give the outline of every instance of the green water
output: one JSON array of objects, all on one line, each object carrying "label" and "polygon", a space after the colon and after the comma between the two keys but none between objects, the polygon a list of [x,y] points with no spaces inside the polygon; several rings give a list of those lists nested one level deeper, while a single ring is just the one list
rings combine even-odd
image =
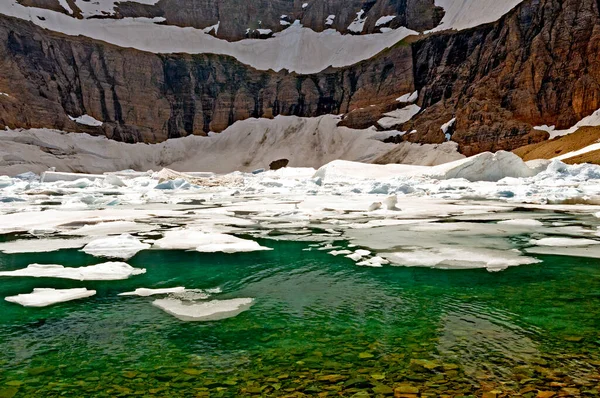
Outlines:
[{"label": "green water", "polygon": [[[147,273],[124,281],[84,282],[53,279],[0,278],[0,297],[29,292],[35,287],[86,287],[99,291],[94,297],[35,310],[0,301],[0,397],[107,396],[191,397],[200,396],[382,396],[420,391],[425,396],[482,396],[483,392],[495,390],[499,396],[536,396],[538,390],[585,396],[598,396],[600,357],[600,260],[546,256],[540,265],[515,267],[494,275],[483,270],[453,271],[396,267],[376,269],[356,267],[352,261],[320,251],[302,251],[309,246],[303,243],[262,241],[274,251],[238,254],[204,254],[192,252],[143,251],[128,262],[133,266],[147,268]],[[176,286],[201,289],[220,287],[223,291],[213,299],[255,297],[255,305],[237,317],[213,322],[182,322],[151,305],[153,298],[117,297],[118,293],[141,287],[158,288]],[[20,269],[34,262],[80,266],[103,262],[75,250],[50,253],[0,256],[0,270]]]}]

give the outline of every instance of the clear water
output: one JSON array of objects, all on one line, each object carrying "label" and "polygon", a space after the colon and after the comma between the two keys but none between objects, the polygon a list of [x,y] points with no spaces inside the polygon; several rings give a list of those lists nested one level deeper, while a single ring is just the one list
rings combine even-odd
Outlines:
[{"label": "clear water", "polygon": [[[536,396],[538,391],[555,391],[563,395],[597,396],[600,379],[600,260],[546,256],[540,265],[516,267],[494,275],[483,270],[451,271],[401,267],[359,268],[350,260],[318,251],[304,251],[306,243],[262,241],[274,251],[238,254],[203,254],[192,252],[143,251],[128,262],[133,266],[147,268],[147,273],[125,281],[83,282],[53,279],[9,278],[0,279],[0,297],[29,292],[36,287],[85,287],[98,290],[97,296],[41,309],[30,309],[0,301],[0,397],[107,396],[152,396],[175,397],[214,396],[379,396],[418,392],[427,396],[479,396],[490,391],[499,396]],[[117,297],[118,293],[141,287],[161,288],[175,286],[200,289],[220,287],[223,292],[212,298],[255,297],[255,305],[237,317],[214,322],[184,323],[151,305],[153,298]],[[0,270],[18,269],[34,262],[81,266],[102,261],[72,249],[53,253],[0,255]]]}]

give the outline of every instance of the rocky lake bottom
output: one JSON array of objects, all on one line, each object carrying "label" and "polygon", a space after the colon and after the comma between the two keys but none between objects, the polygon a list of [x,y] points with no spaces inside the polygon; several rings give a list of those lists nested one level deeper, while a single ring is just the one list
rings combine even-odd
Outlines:
[{"label": "rocky lake bottom", "polygon": [[[311,249],[309,243],[261,240],[271,251],[231,254],[144,250],[128,261],[134,267],[146,268],[148,272],[121,281],[87,282],[54,279],[4,278],[0,281],[0,295],[4,297],[42,287],[96,289],[96,296],[43,308],[25,308],[4,301],[0,302],[0,397],[96,396],[101,397],[286,396],[509,397],[598,396],[600,389],[600,270],[597,259],[539,255],[542,263],[516,267],[494,274],[481,269],[457,270],[394,267],[359,268],[350,259]],[[195,289],[221,289],[212,299],[254,298],[253,306],[234,317],[210,322],[183,322],[152,305],[153,297],[122,297],[117,294],[141,287],[167,288],[177,286]],[[36,262],[81,266],[100,261],[75,249],[46,253],[0,254],[0,270],[19,269]]]}]

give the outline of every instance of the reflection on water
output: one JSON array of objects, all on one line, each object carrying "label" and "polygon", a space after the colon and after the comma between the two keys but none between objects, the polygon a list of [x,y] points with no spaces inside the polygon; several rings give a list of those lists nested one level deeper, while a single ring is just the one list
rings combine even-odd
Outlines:
[{"label": "reflection on water", "polygon": [[[18,278],[0,280],[0,295],[5,296],[30,291],[35,287],[87,287],[99,291],[95,297],[42,309],[27,309],[3,301],[0,305],[0,396],[239,396],[250,395],[277,396],[367,396],[424,393],[449,396],[476,395],[493,391],[497,396],[536,395],[538,391],[554,391],[563,395],[597,394],[600,359],[600,268],[592,260],[546,256],[542,265],[516,267],[495,275],[482,270],[452,271],[390,267],[370,269],[356,267],[351,260],[335,257],[320,251],[303,251],[305,243],[267,242],[275,251],[232,255],[150,251],[140,253],[130,261],[132,266],[148,268],[147,274],[116,282],[85,282]],[[221,288],[213,299],[253,297],[256,304],[235,318],[203,323],[184,323],[152,306],[152,297],[120,297],[116,294],[140,287],[162,288],[177,286],[195,289]],[[43,261],[77,266],[98,261],[74,250],[45,254]],[[42,259],[39,255],[0,255],[0,269],[15,269]]]}]

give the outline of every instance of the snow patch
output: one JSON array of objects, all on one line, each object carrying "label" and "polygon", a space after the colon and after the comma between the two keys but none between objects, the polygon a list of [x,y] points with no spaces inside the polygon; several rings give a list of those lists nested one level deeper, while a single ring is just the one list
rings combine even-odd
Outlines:
[{"label": "snow patch", "polygon": [[361,9],[358,13],[357,11],[357,16],[352,23],[348,26],[348,30],[355,33],[361,33],[364,29],[364,27],[367,17],[363,17],[365,13],[365,11]]},{"label": "snow patch", "polygon": [[69,119],[79,124],[95,127],[103,126],[103,122],[100,121],[86,114],[78,117],[73,117],[69,115]]},{"label": "snow patch", "polygon": [[389,23],[397,17],[395,16],[389,15],[391,16],[383,16],[379,18],[376,22],[375,26],[378,27],[385,25]]}]

